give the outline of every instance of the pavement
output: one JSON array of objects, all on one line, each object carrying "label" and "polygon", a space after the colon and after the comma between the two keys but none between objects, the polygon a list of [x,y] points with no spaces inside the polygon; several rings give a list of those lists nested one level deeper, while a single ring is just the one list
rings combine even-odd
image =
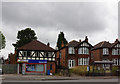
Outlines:
[{"label": "pavement", "polygon": [[93,76],[95,77],[91,76],[73,76],[69,77],[61,76],[56,76],[52,75],[54,76],[42,75],[29,75],[13,74],[3,74],[5,75],[1,75],[0,78],[2,78],[1,82],[3,83],[1,84],[62,84],[60,83],[65,84],[120,84],[119,79],[117,76]]},{"label": "pavement", "polygon": [[0,77],[2,77],[2,81],[7,80],[14,80],[15,82],[15,80],[19,81],[24,80],[29,80],[27,81],[32,80],[39,81],[39,80],[43,81],[46,80],[50,81],[48,80],[81,80],[88,79],[86,80],[95,79],[93,80],[100,79],[111,79],[109,80],[114,79],[120,79],[116,76],[73,76],[69,77],[65,76],[56,76],[52,75],[54,76],[42,75],[29,75],[15,74],[5,74]]}]

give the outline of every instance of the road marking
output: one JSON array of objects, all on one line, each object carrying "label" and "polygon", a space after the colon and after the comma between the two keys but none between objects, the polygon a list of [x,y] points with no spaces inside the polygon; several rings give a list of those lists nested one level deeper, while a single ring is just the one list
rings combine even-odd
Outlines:
[{"label": "road marking", "polygon": [[52,81],[48,80],[50,81],[46,80],[48,81],[44,80],[43,81],[39,80],[41,81],[37,80],[39,81],[33,80],[23,80],[21,81],[17,80],[19,81],[15,80],[14,81],[12,80],[3,80],[3,82],[107,82],[105,83],[110,82],[116,82],[117,84],[118,80],[119,79],[114,79],[110,80],[112,79],[106,80],[107,79],[103,80],[104,79],[100,80],[96,80],[92,79],[93,80],[50,80]]}]

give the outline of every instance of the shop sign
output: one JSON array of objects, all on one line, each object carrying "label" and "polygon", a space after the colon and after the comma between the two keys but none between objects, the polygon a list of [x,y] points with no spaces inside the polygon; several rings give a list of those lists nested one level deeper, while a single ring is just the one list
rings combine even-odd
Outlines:
[{"label": "shop sign", "polygon": [[17,62],[22,63],[28,63],[28,60],[18,59]]},{"label": "shop sign", "polygon": [[47,60],[28,60],[28,63],[47,63]]}]

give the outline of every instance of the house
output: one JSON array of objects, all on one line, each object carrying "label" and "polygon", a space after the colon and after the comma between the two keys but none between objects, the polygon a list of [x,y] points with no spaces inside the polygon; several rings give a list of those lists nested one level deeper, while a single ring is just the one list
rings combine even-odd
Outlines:
[{"label": "house", "polygon": [[84,66],[89,65],[90,62],[91,64],[90,60],[91,62],[90,58],[91,60],[91,50],[92,46],[88,41],[88,40],[87,36],[86,36],[84,41],[82,41],[80,40],[79,42],[74,40],[70,42],[65,46],[64,46],[62,42],[62,48],[57,51],[56,54],[56,60],[57,68],[71,68],[77,66],[86,65]]},{"label": "house", "polygon": [[[92,61],[112,61],[115,63],[112,65],[116,66],[120,65],[120,58],[119,60],[120,54],[120,42],[117,38],[116,41],[114,43],[110,43],[107,41],[103,41],[95,45],[93,49],[92,50],[92,59],[91,57]],[[109,65],[106,65],[106,67],[109,67]]]},{"label": "house", "polygon": [[18,69],[18,73],[27,74],[45,74],[49,71],[51,73],[55,73],[56,66],[55,63],[55,50],[52,48],[51,48],[49,43],[46,45],[43,43],[37,40],[34,40],[29,43],[23,46],[18,48],[17,51],[17,55]]},{"label": "house", "polygon": [[8,54],[8,58],[9,64],[16,64],[17,63],[16,54],[16,50],[14,54],[12,53]]}]

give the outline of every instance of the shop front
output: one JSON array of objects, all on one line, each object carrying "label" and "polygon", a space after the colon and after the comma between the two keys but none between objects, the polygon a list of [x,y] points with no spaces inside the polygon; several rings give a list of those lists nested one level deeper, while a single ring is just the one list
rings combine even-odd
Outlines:
[{"label": "shop front", "polygon": [[18,73],[20,73],[20,70],[22,74],[46,74],[47,68],[47,60],[18,60]]}]

